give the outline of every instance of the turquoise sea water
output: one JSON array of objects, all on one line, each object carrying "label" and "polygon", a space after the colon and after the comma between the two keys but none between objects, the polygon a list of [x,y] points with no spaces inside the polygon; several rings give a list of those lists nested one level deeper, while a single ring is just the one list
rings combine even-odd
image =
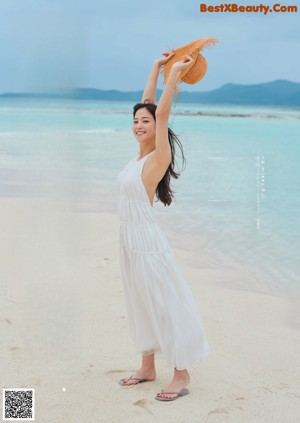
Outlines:
[{"label": "turquoise sea water", "polygon": [[[277,294],[284,293],[300,294],[300,264],[299,260],[300,244],[300,110],[273,108],[176,104],[170,119],[170,126],[180,136],[187,162],[180,178],[172,182],[175,193],[175,200],[169,208],[157,203],[154,206],[165,230],[174,244],[189,251],[193,265],[202,268],[222,270],[239,269],[240,280],[231,281],[237,287]],[[68,198],[72,200],[78,212],[91,211],[97,213],[104,211],[117,213],[117,176],[127,162],[139,152],[139,147],[131,132],[132,116],[132,104],[112,102],[12,99],[0,99],[0,196],[5,197],[45,197]],[[177,154],[178,170],[182,169],[179,150]]]}]

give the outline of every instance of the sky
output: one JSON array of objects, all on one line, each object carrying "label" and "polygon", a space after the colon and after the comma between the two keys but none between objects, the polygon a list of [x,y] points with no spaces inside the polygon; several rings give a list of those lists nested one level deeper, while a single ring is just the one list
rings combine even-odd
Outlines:
[{"label": "sky", "polygon": [[[283,0],[281,4],[299,5],[298,13],[272,13],[265,15],[258,13],[200,13],[199,6],[202,0],[154,0],[148,1],[132,0],[0,0],[0,93],[59,90],[78,87],[132,91],[143,89],[154,60],[160,57],[163,52],[201,38],[214,37],[219,40],[215,47],[204,49],[203,54],[208,62],[208,69],[204,79],[195,85],[181,84],[179,89],[187,91],[206,91],[218,88],[226,83],[253,84],[283,79],[300,83],[300,5],[298,0]],[[237,0],[239,5],[260,4],[263,0]],[[207,5],[217,5],[219,0],[207,0]],[[157,86],[163,88],[162,75]],[[267,0],[262,4],[269,5],[273,4],[272,0]]]}]

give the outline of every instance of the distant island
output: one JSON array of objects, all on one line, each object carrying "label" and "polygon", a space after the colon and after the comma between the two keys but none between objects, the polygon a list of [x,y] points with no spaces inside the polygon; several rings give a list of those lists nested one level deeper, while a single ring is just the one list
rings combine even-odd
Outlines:
[{"label": "distant island", "polygon": [[[216,89],[206,92],[193,92],[181,91],[178,95],[178,101],[185,103],[216,104],[247,105],[275,106],[296,107],[300,107],[300,84],[286,80],[276,80],[271,82],[258,84],[246,85],[228,83]],[[92,88],[79,88],[68,91],[37,93],[4,93],[0,95],[0,98],[46,98],[59,99],[117,101],[129,101],[136,102],[140,101],[143,91],[136,91],[124,92],[116,90],[103,90]],[[163,90],[158,90],[158,98],[161,94]],[[181,90],[185,85],[180,85]]]}]

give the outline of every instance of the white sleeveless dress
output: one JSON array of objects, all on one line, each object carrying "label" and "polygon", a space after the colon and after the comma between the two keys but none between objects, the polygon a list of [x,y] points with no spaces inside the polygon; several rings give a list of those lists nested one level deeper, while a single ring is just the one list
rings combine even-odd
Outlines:
[{"label": "white sleeveless dress", "polygon": [[130,160],[118,176],[118,209],[120,221],[119,244],[119,259],[129,326],[134,343],[136,353],[141,353],[145,355],[155,352],[155,358],[165,358],[170,366],[183,370],[199,362],[209,353],[210,349],[205,335],[197,305],[187,284],[180,272],[167,239],[159,225],[141,177],[144,164],[146,160],[155,150],[138,161],[136,157]]}]

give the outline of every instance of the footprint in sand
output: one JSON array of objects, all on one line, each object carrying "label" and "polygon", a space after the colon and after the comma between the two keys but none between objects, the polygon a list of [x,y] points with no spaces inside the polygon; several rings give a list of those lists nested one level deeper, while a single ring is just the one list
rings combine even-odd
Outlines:
[{"label": "footprint in sand", "polygon": [[107,264],[108,262],[108,264],[112,262],[113,261],[109,258],[105,257],[104,259]]},{"label": "footprint in sand", "polygon": [[0,317],[0,322],[6,323],[10,325],[12,324],[12,321],[7,318],[3,317]]},{"label": "footprint in sand", "polygon": [[206,421],[207,422],[209,418],[210,415],[213,414],[229,414],[229,410],[225,408],[215,408],[217,409],[210,410],[207,416]]},{"label": "footprint in sand", "polygon": [[110,370],[112,371],[107,371],[106,374],[115,373],[123,373],[126,371],[124,370]]},{"label": "footprint in sand", "polygon": [[138,406],[144,409],[150,413],[152,415],[154,414],[146,407],[148,406],[146,406],[148,402],[147,399],[141,399],[133,403],[133,405]]}]

